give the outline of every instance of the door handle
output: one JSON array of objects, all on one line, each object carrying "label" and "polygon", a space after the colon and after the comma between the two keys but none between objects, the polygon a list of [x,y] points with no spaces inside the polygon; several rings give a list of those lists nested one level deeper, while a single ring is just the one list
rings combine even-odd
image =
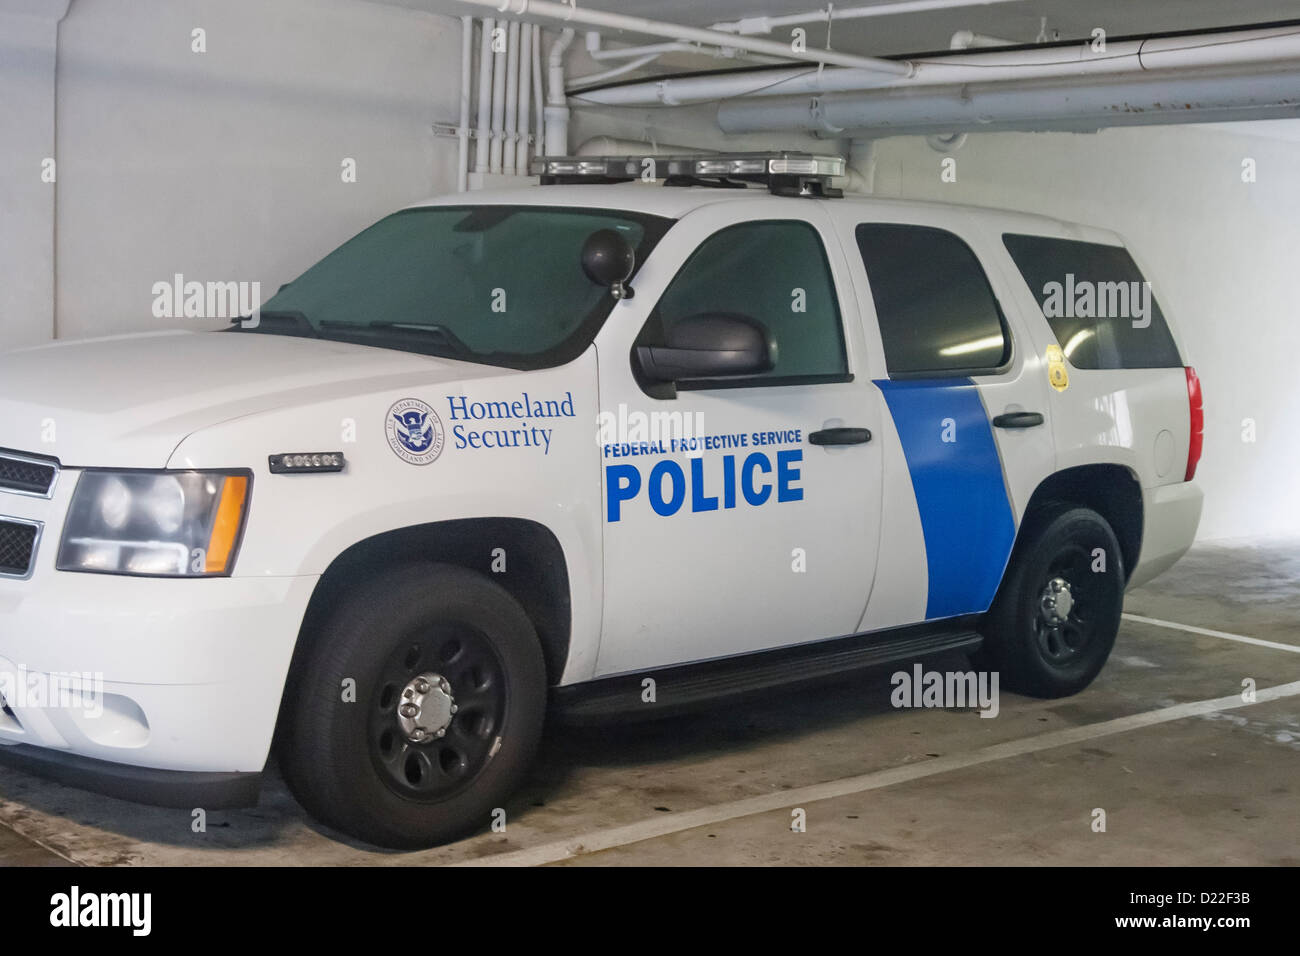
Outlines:
[{"label": "door handle", "polygon": [[869,430],[865,428],[841,427],[833,427],[809,433],[808,438],[809,442],[814,445],[839,445],[860,444],[870,441],[872,436]]},{"label": "door handle", "polygon": [[995,427],[1004,428],[1027,428],[1041,425],[1045,422],[1042,413],[1021,411],[1001,414],[992,419],[992,423]]}]

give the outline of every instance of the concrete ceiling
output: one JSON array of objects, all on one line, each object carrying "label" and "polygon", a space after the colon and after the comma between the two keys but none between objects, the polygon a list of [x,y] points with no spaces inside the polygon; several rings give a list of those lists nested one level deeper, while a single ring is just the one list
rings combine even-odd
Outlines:
[{"label": "concrete ceiling", "polygon": [[[1097,26],[1106,30],[1109,38],[1183,31],[1197,31],[1300,20],[1300,0],[1034,0],[1006,0],[992,3],[973,0],[964,6],[840,21],[833,25],[830,46],[839,51],[874,56],[915,54],[948,49],[953,33],[964,30],[1031,44],[1039,38],[1044,16],[1050,40],[1086,40]],[[784,16],[826,8],[823,0],[576,0],[580,7],[700,27],[759,15]],[[1300,118],[1254,122],[1219,123],[1203,128],[1300,141]],[[672,53],[626,79],[725,67],[717,58]],[[494,15],[492,9],[444,0],[369,0],[438,14],[481,17]],[[609,45],[653,42],[653,38],[615,31],[602,31]],[[826,45],[826,23],[807,24],[809,48]],[[898,0],[839,0],[836,7],[887,6]],[[521,18],[555,29],[555,21],[528,16]],[[767,37],[771,39],[788,39],[788,27]],[[602,67],[587,62],[579,72],[598,72]]]},{"label": "concrete ceiling", "polygon": [[[841,21],[833,25],[831,40],[835,49],[867,55],[904,54],[946,49],[954,31],[968,30],[1027,43],[1034,42],[1040,34],[1041,17],[1047,17],[1047,29],[1064,40],[1086,38],[1096,26],[1105,29],[1110,37],[1300,19],[1300,0],[1121,0],[1023,0],[986,5],[976,0],[966,7]],[[581,7],[703,27],[748,16],[793,14],[826,7],[813,0],[578,0]],[[391,0],[401,5],[440,13],[490,15],[483,7],[468,7],[450,0]],[[807,25],[809,46],[823,46],[826,36],[825,23]],[[841,0],[837,7],[867,6],[894,0]],[[642,38],[628,35],[618,38],[637,42]]]}]

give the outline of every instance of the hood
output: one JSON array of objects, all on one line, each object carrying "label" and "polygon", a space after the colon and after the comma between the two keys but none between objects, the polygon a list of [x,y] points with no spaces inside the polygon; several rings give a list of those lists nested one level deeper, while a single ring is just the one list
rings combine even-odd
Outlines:
[{"label": "hood", "polygon": [[164,467],[173,449],[187,436],[203,428],[246,415],[376,391],[506,374],[510,370],[380,348],[273,334],[184,331],[121,336],[48,345],[0,353],[0,447],[55,457],[66,467]]}]

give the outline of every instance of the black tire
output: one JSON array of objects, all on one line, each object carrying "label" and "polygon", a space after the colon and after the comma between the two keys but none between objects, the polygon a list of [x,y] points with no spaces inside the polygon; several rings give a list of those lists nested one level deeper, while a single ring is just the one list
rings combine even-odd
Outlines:
[{"label": "black tire", "polygon": [[[545,667],[535,629],[521,606],[508,592],[480,573],[450,565],[420,564],[397,567],[361,584],[340,602],[296,660],[286,696],[280,758],[287,784],[302,806],[321,822],[373,844],[394,849],[424,848],[448,841],[491,824],[493,809],[500,807],[521,782],[536,751],[548,700]],[[354,680],[355,702],[345,702],[345,680]],[[416,717],[403,717],[398,708],[404,703],[415,707]],[[447,680],[447,691],[427,678],[431,674]]]},{"label": "black tire", "polygon": [[[1002,688],[1037,698],[1056,698],[1074,695],[1088,686],[1102,669],[1113,647],[1121,617],[1126,576],[1118,541],[1106,519],[1091,509],[1062,507],[1030,517],[1024,538],[1017,545],[996,598],[981,628],[984,638],[978,662],[999,671]],[[1096,549],[1104,551],[1104,571],[1097,570]],[[1060,591],[1054,582],[1065,582]]]}]

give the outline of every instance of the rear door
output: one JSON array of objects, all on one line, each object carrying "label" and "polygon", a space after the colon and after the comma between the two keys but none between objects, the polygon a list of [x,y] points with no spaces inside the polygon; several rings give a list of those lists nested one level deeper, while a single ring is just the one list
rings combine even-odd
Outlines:
[{"label": "rear door", "polygon": [[862,626],[867,629],[925,620],[961,617],[987,610],[1001,581],[1024,509],[1035,487],[1056,467],[1046,373],[1000,273],[990,268],[977,227],[966,212],[940,209],[845,210],[837,215],[843,238],[857,252],[870,289],[875,315],[866,332],[876,333],[885,368],[874,384],[886,402],[895,441],[901,446],[910,492],[889,488],[901,509],[913,504],[924,551],[914,575],[925,580],[915,603],[909,607],[887,591],[876,590]]}]

